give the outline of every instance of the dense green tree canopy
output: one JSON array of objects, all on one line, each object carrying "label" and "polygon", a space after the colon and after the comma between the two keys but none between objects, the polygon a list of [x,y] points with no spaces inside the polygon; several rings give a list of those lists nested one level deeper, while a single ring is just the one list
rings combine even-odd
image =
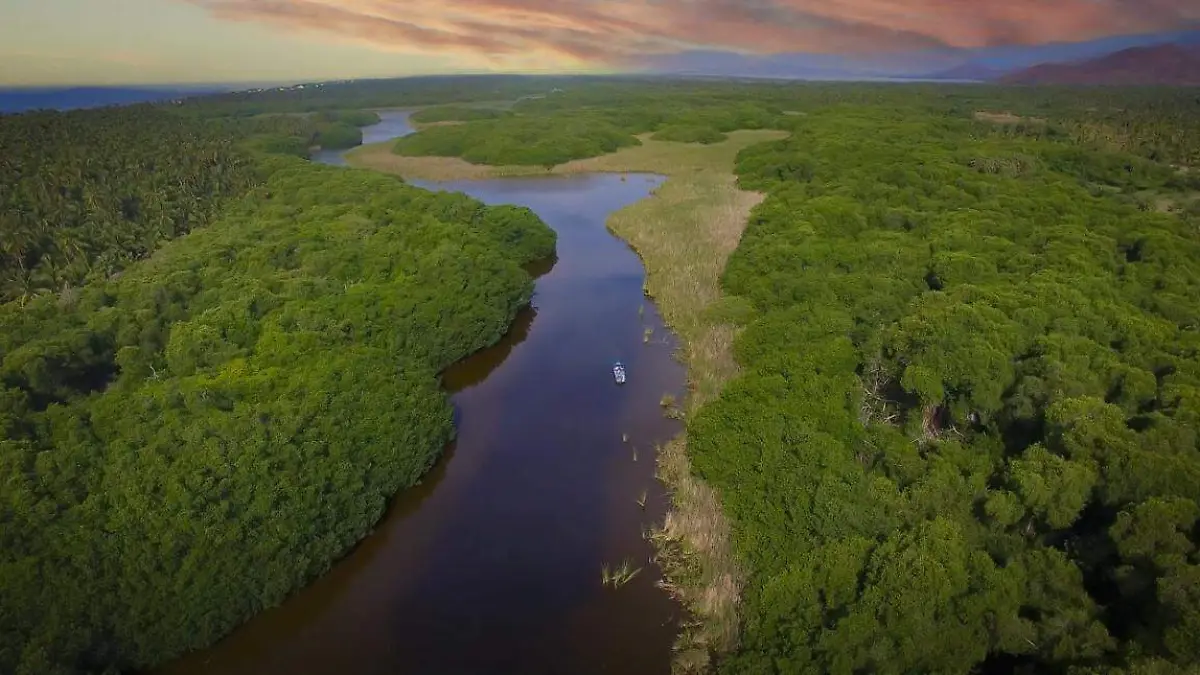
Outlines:
[{"label": "dense green tree canopy", "polygon": [[727,138],[725,134],[711,127],[703,126],[671,125],[658,130],[651,138],[658,141],[669,141],[673,142],[709,144],[721,142]]},{"label": "dense green tree canopy", "polygon": [[144,258],[163,242],[210,222],[225,198],[245,191],[253,180],[246,158],[234,151],[232,137],[144,105],[126,109],[67,112],[41,112],[0,117],[0,301],[24,301],[45,290],[57,290],[117,272],[131,261]]},{"label": "dense green tree canopy", "polygon": [[505,112],[493,108],[479,107],[453,106],[435,106],[422,109],[413,113],[410,118],[413,122],[424,124],[451,122],[460,122],[495,119],[505,116]]},{"label": "dense green tree canopy", "polygon": [[448,126],[435,126],[399,139],[395,144],[396,152],[403,155],[460,157],[472,163],[489,164],[540,165],[550,167],[575,159],[597,156],[640,143],[637,139],[601,118],[581,115],[559,117],[549,123],[541,118],[515,116]]},{"label": "dense green tree canopy", "polygon": [[593,84],[586,87],[552,91],[546,95],[521,100],[504,113],[493,111],[478,113],[471,109],[433,108],[415,114],[414,121],[422,122],[455,120],[462,124],[427,128],[398,140],[394,149],[400,155],[460,157],[475,164],[555,166],[572,160],[598,156],[641,143],[635,136],[656,131],[655,140],[714,143],[725,139],[723,132],[777,126],[781,119],[770,102],[747,102],[732,96],[730,91],[717,89],[709,96],[688,92],[665,97],[663,92],[630,84],[614,85]]},{"label": "dense green tree canopy", "polygon": [[[397,143],[397,152],[461,157],[476,163],[551,165],[635,145],[640,135],[708,143],[737,128],[783,128],[790,138],[746,149],[737,160],[741,186],[766,193],[724,275],[725,290],[750,310],[735,348],[744,374],[688,421],[694,467],[719,491],[747,577],[740,648],[720,664],[725,673],[1180,673],[1200,661],[1200,447],[1200,122],[1195,91],[691,82],[646,78],[511,77],[348,82],[203,97],[156,107],[0,117],[0,196],[0,560],[0,671],[24,675],[141,668],[214,640],[323,570],[372,526],[390,495],[416,481],[454,431],[437,375],[448,364],[500,337],[532,288],[520,265],[553,252],[554,235],[526,209],[485,207],[465,197],[424,192],[387,177],[305,163],[310,148],[355,145],[374,116],[353,108],[434,105],[423,119],[464,123],[428,128]],[[503,114],[460,105],[509,100]]]},{"label": "dense green tree canopy", "polygon": [[361,111],[328,111],[312,116],[279,115],[204,123],[148,105],[63,113],[48,111],[0,117],[0,207],[0,301],[26,301],[37,295],[102,279],[147,256],[165,242],[211,222],[228,198],[243,194],[258,180],[243,148],[306,157],[311,147],[344,148],[362,144],[360,127],[379,122],[378,114]]},{"label": "dense green tree canopy", "polygon": [[363,135],[360,128],[344,123],[336,122],[318,126],[313,142],[323,149],[342,149],[354,147],[362,144]]},{"label": "dense green tree canopy", "polygon": [[[957,108],[904,107],[902,93],[892,106],[842,104],[822,109],[797,102],[791,139],[746,149],[738,159],[741,183],[768,193],[725,271],[726,290],[750,300],[759,311],[736,345],[746,373],[690,422],[689,441],[697,468],[721,493],[752,580],[745,598],[743,644],[722,666],[727,673],[969,672],[984,667],[1031,672],[1089,672],[1100,667],[1142,672],[1183,672],[1200,654],[1195,522],[1200,511],[1200,396],[1200,221],[1188,214],[1154,212],[1137,198],[1141,190],[1176,196],[1197,187],[1186,173],[1074,134],[1018,133]],[[1172,125],[1170,112],[1153,124]]]},{"label": "dense green tree canopy", "polygon": [[[2,673],[42,675],[147,667],[211,642],[323,571],[375,525],[391,495],[417,481],[452,436],[451,411],[437,376],[449,364],[499,339],[533,291],[522,265],[553,253],[555,235],[526,208],[485,206],[462,195],[427,192],[370,172],[321,167],[296,158],[241,155],[259,182],[242,197],[229,200],[207,226],[173,239],[117,276],[0,306],[0,663]],[[78,124],[104,135],[112,118],[137,112],[80,113]],[[161,137],[137,141],[166,156]],[[113,122],[119,135],[133,120]],[[33,175],[52,187],[53,174]]]},{"label": "dense green tree canopy", "polygon": [[340,123],[356,127],[364,127],[379,123],[382,120],[376,112],[367,110],[323,110],[315,115],[316,120],[320,122],[333,123]]}]

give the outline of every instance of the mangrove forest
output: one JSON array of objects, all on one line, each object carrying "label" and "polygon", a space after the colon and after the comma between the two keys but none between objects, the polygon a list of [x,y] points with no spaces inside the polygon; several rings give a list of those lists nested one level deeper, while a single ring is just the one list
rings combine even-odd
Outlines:
[{"label": "mangrove forest", "polygon": [[547,168],[658,142],[716,145],[741,129],[776,129],[781,139],[754,144],[737,154],[736,187],[762,195],[721,278],[721,311],[705,320],[730,327],[737,373],[718,395],[685,416],[691,470],[714,491],[730,531],[739,578],[736,627],[728,644],[708,644],[703,669],[728,675],[954,673],[1160,675],[1194,672],[1200,657],[1200,92],[1192,89],[1005,87],[987,85],[754,83],[633,78],[503,76],[369,81],[210,96],[122,108],[0,116],[0,673],[27,675],[134,672],[214,642],[324,572],[372,529],[393,496],[418,482],[455,434],[441,371],[502,337],[534,290],[526,265],[554,254],[555,234],[530,211],[421,189],[373,171],[319,166],[307,160],[311,149],[357,146],[378,108],[417,108],[418,132],[388,144],[396,155]]}]

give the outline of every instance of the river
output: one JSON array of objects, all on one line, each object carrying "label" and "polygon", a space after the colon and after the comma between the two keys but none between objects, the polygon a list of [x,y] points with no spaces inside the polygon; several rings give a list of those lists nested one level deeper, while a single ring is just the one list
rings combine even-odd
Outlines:
[{"label": "river", "polygon": [[[604,227],[608,214],[647,196],[662,179],[658,176],[597,174],[569,177],[509,179],[417,184],[427,188],[463,191],[486,203],[527,205],[558,233],[558,258],[530,269],[537,279],[534,299],[501,343],[463,361],[442,375],[455,407],[458,437],[422,484],[399,495],[378,528],[330,572],[277,607],[256,617],[213,648],[194,653],[163,670],[166,675],[310,674],[403,675],[667,675],[680,610],[655,583],[661,578],[642,531],[661,519],[668,500],[654,476],[654,447],[679,432],[679,423],[663,416],[660,397],[682,394],[686,373],[671,356],[676,346],[652,304],[643,295],[644,268],[634,252]],[[367,143],[410,133],[405,113],[387,112],[379,125],[364,130]],[[627,584],[615,589],[603,586],[601,570],[627,559],[641,571]],[[617,359],[627,365],[628,383],[616,386],[610,368]],[[328,163],[345,163],[339,152],[318,157]]]}]

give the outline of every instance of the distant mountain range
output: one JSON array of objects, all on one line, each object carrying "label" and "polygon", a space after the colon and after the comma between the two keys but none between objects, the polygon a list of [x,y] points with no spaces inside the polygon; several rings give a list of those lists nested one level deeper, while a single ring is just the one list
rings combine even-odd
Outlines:
[{"label": "distant mountain range", "polygon": [[1000,76],[997,81],[1007,84],[1118,85],[1145,85],[1200,86],[1200,45],[1167,44],[1154,46],[1129,48],[1102,57],[1079,62],[1043,64]]},{"label": "distant mountain range", "polygon": [[[1200,30],[1161,34],[1120,36],[1084,42],[974,49],[947,49],[867,56],[796,53],[758,55],[716,51],[689,51],[650,57],[638,70],[644,74],[730,78],[759,78],[837,81],[917,81],[998,82],[1008,84],[1094,84],[1200,86]],[[277,86],[276,84],[231,84],[124,87],[0,88],[0,114],[36,109],[71,109],[161,101],[205,94],[247,90],[254,86]]]},{"label": "distant mountain range", "polygon": [[697,75],[817,80],[877,80],[996,81],[1012,73],[1047,64],[1076,64],[1134,48],[1173,45],[1189,46],[1200,45],[1200,30],[1160,34],[1119,36],[1077,43],[1058,43],[1029,46],[1010,46],[976,49],[944,49],[895,54],[856,56],[798,53],[755,55],[709,51],[691,51],[653,57],[645,64],[644,71],[670,75]]},{"label": "distant mountain range", "polygon": [[149,87],[133,88],[109,87],[33,88],[0,89],[0,113],[6,112],[11,113],[39,109],[52,109],[65,110],[168,100],[228,90],[222,87],[208,86],[204,87],[184,87],[162,88]]},{"label": "distant mountain range", "polygon": [[952,68],[923,75],[922,79],[937,80],[972,81],[984,82],[997,79],[1005,74],[1005,70],[978,63],[966,63]]}]

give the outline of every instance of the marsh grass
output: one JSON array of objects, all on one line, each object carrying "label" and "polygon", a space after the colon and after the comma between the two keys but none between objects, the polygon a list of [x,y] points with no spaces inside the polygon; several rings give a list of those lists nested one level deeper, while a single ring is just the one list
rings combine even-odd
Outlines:
[{"label": "marsh grass", "polygon": [[1024,122],[1039,124],[1045,124],[1047,119],[1036,117],[1023,117],[1006,111],[1002,112],[976,111],[973,115],[975,119],[986,122],[1002,125],[1012,125]]},{"label": "marsh grass", "polygon": [[614,568],[606,564],[602,569],[602,585],[616,589],[625,585],[635,577],[640,572],[642,568],[634,568],[629,560],[627,559],[622,561],[620,565]]},{"label": "marsh grass", "polygon": [[[643,145],[626,148],[611,154],[568,162],[549,169],[538,166],[497,166],[473,164],[459,158],[399,156],[393,153],[394,140],[358,146],[345,154],[348,165],[424,180],[459,180],[527,176],[570,175],[585,173],[614,173],[645,172],[690,179],[695,178],[692,174],[704,174],[706,167],[723,166],[724,170],[711,172],[722,174],[732,183],[732,165],[738,151],[757,142],[782,138],[787,134],[778,131],[757,130],[731,132],[726,142],[706,146],[649,140],[649,134],[640,136]],[[691,182],[669,180],[652,190],[654,196],[670,196],[672,182]]]},{"label": "marsh grass", "polygon": [[[764,196],[738,189],[732,169],[738,152],[749,145],[787,137],[785,131],[733,131],[725,142],[707,145],[660,142],[641,137],[643,144],[600,157],[574,161],[548,170],[538,167],[492,167],[473,165],[459,159],[401,157],[391,153],[392,143],[363,146],[347,154],[348,164],[429,180],[444,180],[518,176],[568,175],[589,172],[643,172],[667,175],[667,180],[652,191],[653,197],[635,203],[611,215],[607,227],[630,244],[644,262],[647,272],[644,294],[656,301],[664,321],[681,338],[678,355],[688,368],[688,394],[683,408],[674,407],[682,417],[717,396],[723,386],[739,372],[731,349],[740,327],[753,318],[753,308],[738,299],[723,297],[719,281],[727,260],[740,241],[750,212]],[[652,533],[658,563],[666,575],[660,585],[685,605],[693,616],[684,623],[675,647],[674,672],[697,673],[711,669],[711,656],[735,648],[743,573],[732,550],[728,524],[715,491],[693,474],[687,454],[687,438],[682,434],[657,452],[657,475],[670,491],[672,505],[661,526]]]},{"label": "marsh grass", "polygon": [[455,120],[446,120],[434,122],[427,122],[423,123],[410,120],[409,123],[412,128],[417,131],[428,128],[447,126],[458,126],[463,124],[466,122]]},{"label": "marsh grass", "polygon": [[[751,144],[785,137],[781,131],[732,132],[728,141],[708,146],[673,144],[644,140],[644,145],[591,161],[599,170],[625,159],[631,170],[658,172],[669,176],[652,199],[642,200],[614,214],[607,223],[612,231],[630,243],[647,268],[646,293],[655,300],[665,322],[680,338],[679,355],[688,368],[688,393],[683,406],[667,405],[669,415],[683,417],[718,395],[723,385],[739,373],[731,348],[739,328],[754,317],[748,303],[721,295],[720,280],[726,261],[739,242],[751,209],[762,200],[762,195],[738,190],[732,170],[737,152]],[[693,618],[684,622],[675,646],[674,670],[678,673],[699,673],[711,669],[711,656],[729,651],[737,644],[738,610],[744,577],[732,549],[728,524],[716,493],[692,473],[685,434],[678,436],[657,451],[657,474],[671,492],[671,507],[662,525],[652,533],[657,561],[666,575],[660,585],[688,608]]]},{"label": "marsh grass", "polygon": [[647,502],[648,494],[647,490],[643,490],[637,500],[638,506],[644,510]]}]

